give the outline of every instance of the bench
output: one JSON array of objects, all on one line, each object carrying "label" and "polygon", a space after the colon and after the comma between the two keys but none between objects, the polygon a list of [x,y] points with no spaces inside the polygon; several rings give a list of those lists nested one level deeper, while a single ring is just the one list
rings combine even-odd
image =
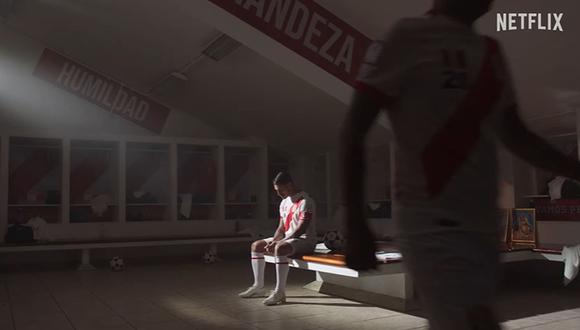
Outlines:
[{"label": "bench", "polygon": [[540,245],[533,247],[519,246],[515,246],[507,248],[503,248],[501,255],[501,262],[512,262],[532,260],[544,260],[558,262],[564,262],[563,258],[561,254],[562,253],[563,245],[554,245]]},{"label": "bench", "polygon": [[[375,270],[361,272],[346,267],[344,255],[329,252],[323,244],[318,244],[313,254],[309,255],[291,256],[288,263],[292,267],[316,272],[316,280],[306,285],[305,288],[311,289],[326,294],[338,296],[349,299],[363,302],[396,310],[405,311],[416,309],[412,281],[405,269],[401,257],[394,256],[377,261],[377,266]],[[378,248],[383,254],[399,253],[394,247],[388,244],[379,244]],[[274,256],[265,255],[266,262],[271,263],[275,262]]]},{"label": "bench", "polygon": [[[316,280],[306,285],[305,287],[322,293],[341,297],[404,312],[412,310],[418,307],[412,280],[405,269],[402,257],[396,258],[397,249],[391,245],[379,242],[378,249],[383,253],[378,255],[388,256],[377,261],[377,270],[361,272],[346,267],[344,255],[329,252],[322,244],[317,245],[315,252],[310,255],[291,256],[288,264],[292,267],[316,272]],[[501,262],[512,262],[530,260],[545,260],[563,262],[561,254],[563,246],[554,245],[537,247],[521,246],[501,246]],[[265,260],[269,263],[275,263],[275,258],[271,255],[266,255]],[[390,253],[394,256],[389,258]]]},{"label": "bench", "polygon": [[139,247],[175,246],[184,245],[209,244],[210,250],[217,253],[217,243],[226,243],[251,242],[254,240],[249,234],[235,235],[214,237],[178,237],[134,238],[107,240],[77,241],[61,241],[41,242],[22,244],[10,244],[6,243],[0,244],[0,253],[26,252],[39,251],[52,251],[77,250],[81,251],[81,261],[78,270],[93,270],[96,268],[90,264],[90,251],[96,249],[116,248]]}]

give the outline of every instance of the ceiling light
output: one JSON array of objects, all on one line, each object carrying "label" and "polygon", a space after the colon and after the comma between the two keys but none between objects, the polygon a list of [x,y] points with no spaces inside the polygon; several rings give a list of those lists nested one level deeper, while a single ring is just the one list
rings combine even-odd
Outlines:
[{"label": "ceiling light", "polygon": [[189,81],[189,77],[183,73],[181,72],[172,72],[170,75],[175,78],[184,81]]},{"label": "ceiling light", "polygon": [[216,61],[219,61],[239,48],[242,44],[225,34],[223,34],[215,40],[206,48],[201,52],[206,56]]}]

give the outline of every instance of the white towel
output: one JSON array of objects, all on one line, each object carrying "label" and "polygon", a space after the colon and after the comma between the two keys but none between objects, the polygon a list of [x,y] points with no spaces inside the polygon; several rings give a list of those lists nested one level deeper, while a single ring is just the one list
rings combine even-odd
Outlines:
[{"label": "white towel", "polygon": [[110,201],[110,197],[106,194],[100,194],[93,197],[90,201],[92,213],[100,217],[106,212],[109,207]]},{"label": "white towel", "polygon": [[562,188],[567,178],[562,176],[558,176],[552,180],[548,183],[549,191],[549,193],[551,200],[556,200],[561,199]]},{"label": "white towel", "polygon": [[33,230],[33,235],[35,240],[46,240],[47,238],[46,227],[47,223],[45,219],[38,217],[34,217],[30,219],[29,219],[26,225],[31,227]]},{"label": "white towel", "polygon": [[578,274],[580,261],[580,245],[572,247],[564,247],[562,251],[562,256],[564,260],[565,264],[564,273],[564,285],[568,285],[571,281],[575,279]]},{"label": "white towel", "polygon": [[189,219],[191,215],[192,205],[192,199],[193,195],[191,194],[180,194],[179,197],[181,198],[181,202],[180,213],[182,215],[186,218]]}]

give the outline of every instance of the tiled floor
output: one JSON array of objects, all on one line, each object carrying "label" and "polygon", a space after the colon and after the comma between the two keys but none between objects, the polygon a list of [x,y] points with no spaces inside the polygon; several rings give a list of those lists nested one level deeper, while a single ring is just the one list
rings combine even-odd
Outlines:
[{"label": "tiled floor", "polygon": [[[251,275],[247,262],[229,260],[211,266],[199,263],[166,265],[134,265],[121,273],[103,269],[87,272],[70,270],[0,273],[0,330],[65,330],[69,329],[90,330],[154,329],[163,330],[208,329],[354,329],[358,330],[383,329],[427,329],[427,322],[418,314],[410,315],[366,305],[305,290],[301,286],[314,279],[312,273],[291,269],[288,290],[288,304],[268,308],[261,304],[261,299],[239,299],[236,294],[249,284]],[[576,288],[517,288],[505,291],[500,300],[505,329],[556,330],[580,329],[580,290]],[[273,283],[273,269],[268,265],[267,283]]]}]

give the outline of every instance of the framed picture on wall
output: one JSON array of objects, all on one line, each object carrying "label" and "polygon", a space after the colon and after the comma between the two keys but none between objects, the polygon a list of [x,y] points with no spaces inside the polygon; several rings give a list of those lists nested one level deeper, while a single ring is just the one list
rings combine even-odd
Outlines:
[{"label": "framed picture on wall", "polygon": [[525,208],[519,209],[514,209],[512,213],[512,217],[510,223],[510,239],[514,244],[533,245],[535,246],[536,242],[536,224],[535,209]]},{"label": "framed picture on wall", "polygon": [[510,236],[509,234],[509,230],[512,212],[512,210],[510,209],[501,209],[498,211],[499,233],[500,243],[508,244]]}]

